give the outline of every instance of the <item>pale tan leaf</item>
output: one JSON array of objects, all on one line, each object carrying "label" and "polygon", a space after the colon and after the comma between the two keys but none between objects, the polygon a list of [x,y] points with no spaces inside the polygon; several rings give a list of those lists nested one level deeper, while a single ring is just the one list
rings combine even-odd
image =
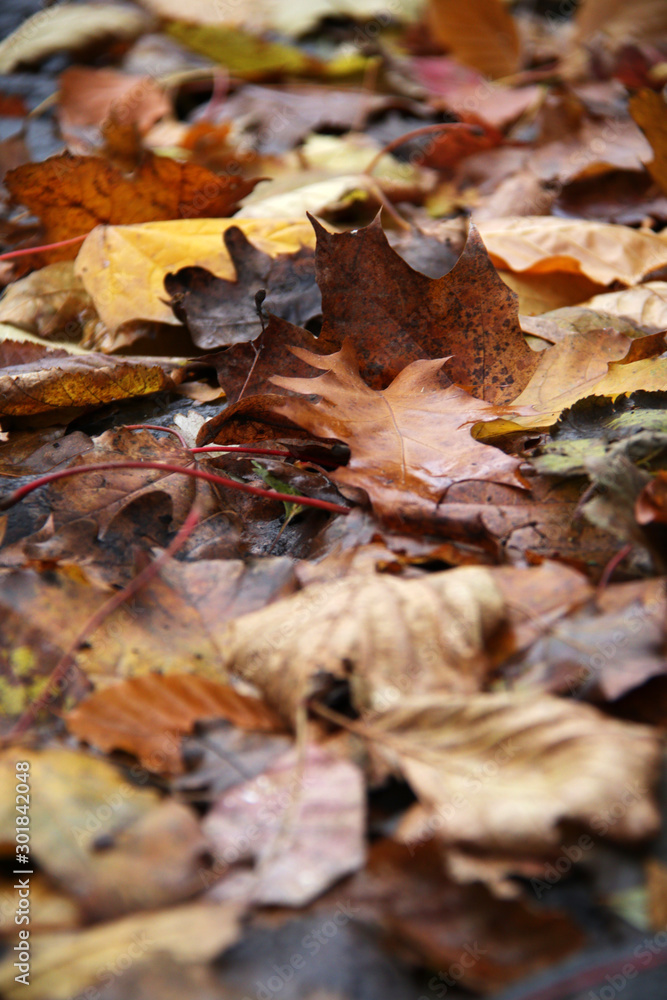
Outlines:
[{"label": "pale tan leaf", "polygon": [[407,778],[426,813],[426,822],[405,820],[401,834],[407,842],[430,839],[434,834],[443,845],[508,857],[506,872],[512,871],[512,854],[518,859],[547,853],[560,843],[560,823],[573,822],[622,842],[650,837],[660,821],[650,792],[659,772],[660,738],[650,728],[607,718],[592,706],[546,695],[501,692],[471,695],[417,696],[378,717],[368,728],[379,737],[380,752]]},{"label": "pale tan leaf", "polygon": [[[376,18],[383,25],[389,22],[386,0],[293,0],[289,5],[271,0],[246,0],[242,3],[233,2],[221,4],[219,0],[192,0],[187,9],[187,20],[194,24],[225,25],[243,27],[255,32],[277,32],[290,36],[298,36],[316,27],[321,19],[337,15],[350,17],[362,21]],[[174,20],[183,20],[185,15],[180,0],[141,0],[141,5],[161,17]],[[400,4],[390,4],[391,19],[406,21],[416,18],[423,4],[423,0],[401,0]]]},{"label": "pale tan leaf", "polygon": [[150,20],[140,11],[124,5],[107,3],[95,4],[64,4],[48,7],[27,20],[0,44],[0,73],[9,74],[20,65],[34,63],[53,53],[75,50],[105,38],[133,39],[148,27]]},{"label": "pale tan leaf", "polygon": [[311,586],[259,612],[248,614],[231,622],[222,643],[228,667],[260,688],[271,705],[288,718],[293,718],[302,700],[321,685],[318,673],[350,678],[356,705],[362,709],[381,710],[399,701],[407,692],[451,690],[459,693],[477,691],[488,667],[483,642],[503,620],[503,602],[490,572],[482,568],[467,567],[428,575],[418,580],[405,580],[386,575],[357,575]]},{"label": "pale tan leaf", "polygon": [[586,221],[534,216],[508,217],[478,223],[479,232],[496,266],[522,273],[548,274],[561,272],[584,275],[592,281],[605,285],[617,281],[634,286],[652,271],[667,265],[667,242],[654,233],[637,231],[626,226]]},{"label": "pale tan leaf", "polygon": [[617,291],[603,293],[581,303],[581,307],[621,317],[636,326],[644,329],[647,333],[667,330],[667,281],[651,281],[641,285]]}]

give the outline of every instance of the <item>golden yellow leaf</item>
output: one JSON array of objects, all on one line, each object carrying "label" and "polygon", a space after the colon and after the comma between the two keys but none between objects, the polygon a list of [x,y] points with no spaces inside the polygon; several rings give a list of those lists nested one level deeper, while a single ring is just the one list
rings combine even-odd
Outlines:
[{"label": "golden yellow leaf", "polygon": [[91,297],[103,323],[112,331],[126,321],[139,318],[173,324],[177,323],[171,308],[165,303],[164,276],[185,266],[195,265],[209,269],[218,276],[230,280],[235,278],[234,268],[223,244],[222,233],[231,226],[238,226],[258,249],[274,257],[282,253],[293,253],[303,246],[315,247],[315,234],[306,219],[210,219],[206,218],[147,223],[130,226],[100,226],[92,231],[82,245],[75,263],[75,269]]}]

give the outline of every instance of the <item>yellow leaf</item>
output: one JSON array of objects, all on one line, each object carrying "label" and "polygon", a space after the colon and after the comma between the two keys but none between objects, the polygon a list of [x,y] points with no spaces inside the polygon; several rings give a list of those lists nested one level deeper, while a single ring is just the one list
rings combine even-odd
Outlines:
[{"label": "yellow leaf", "polygon": [[222,241],[222,232],[231,226],[238,226],[258,249],[274,257],[282,253],[293,253],[303,246],[315,247],[315,234],[306,219],[192,219],[140,224],[131,226],[98,226],[86,237],[75,263],[75,270],[93,301],[101,320],[112,331],[125,322],[136,318],[174,324],[178,321],[165,301],[164,278],[167,273],[189,265],[195,265],[209,269],[218,276],[230,280],[235,279],[235,271]]}]

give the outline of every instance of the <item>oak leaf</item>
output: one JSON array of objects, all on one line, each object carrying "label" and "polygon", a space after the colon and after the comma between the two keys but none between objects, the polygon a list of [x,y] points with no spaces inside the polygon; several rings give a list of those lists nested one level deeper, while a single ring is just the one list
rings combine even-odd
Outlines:
[{"label": "oak leaf", "polygon": [[320,294],[315,281],[314,254],[310,248],[302,247],[292,254],[282,254],[272,257],[253,246],[239,227],[231,226],[223,232],[223,241],[236,272],[236,280],[232,282],[219,277],[202,267],[186,267],[165,276],[165,290],[171,298],[170,304],[177,318],[186,325],[198,347],[208,349],[256,340],[262,331],[256,295],[268,292],[261,305],[262,309],[301,326],[322,312]]}]

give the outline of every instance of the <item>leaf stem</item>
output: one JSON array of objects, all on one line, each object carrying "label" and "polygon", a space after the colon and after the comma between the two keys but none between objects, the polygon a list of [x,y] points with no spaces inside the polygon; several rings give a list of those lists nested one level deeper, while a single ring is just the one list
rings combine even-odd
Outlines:
[{"label": "leaf stem", "polygon": [[[90,472],[97,472],[124,469],[143,469],[161,471],[169,473],[186,475],[247,493],[284,502],[284,494],[274,490],[256,487],[205,471],[167,463],[147,461],[122,461],[118,462],[107,462],[76,466],[44,475],[0,498],[0,510],[7,510],[35,490],[63,478]],[[349,514],[349,508],[326,501],[304,496],[295,496],[293,502],[340,514]]]},{"label": "leaf stem", "polygon": [[25,248],[8,252],[0,255],[0,260],[8,260],[13,258],[37,253],[51,250],[83,241],[89,234],[87,233],[82,235],[53,243],[29,248]]}]

